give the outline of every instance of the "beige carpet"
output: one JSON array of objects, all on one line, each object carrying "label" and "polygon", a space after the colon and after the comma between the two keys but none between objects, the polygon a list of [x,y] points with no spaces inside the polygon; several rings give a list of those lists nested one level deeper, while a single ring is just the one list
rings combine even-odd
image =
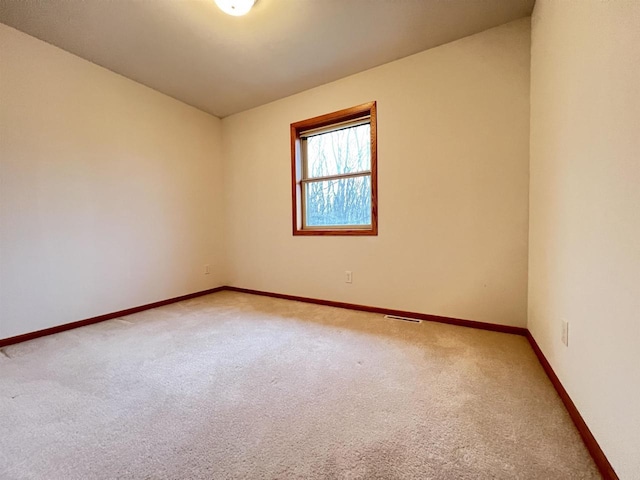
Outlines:
[{"label": "beige carpet", "polygon": [[223,292],[5,348],[0,353],[0,479],[248,479],[579,479],[600,477],[561,403],[524,337],[432,323],[415,324],[386,320],[382,316],[230,292]]}]

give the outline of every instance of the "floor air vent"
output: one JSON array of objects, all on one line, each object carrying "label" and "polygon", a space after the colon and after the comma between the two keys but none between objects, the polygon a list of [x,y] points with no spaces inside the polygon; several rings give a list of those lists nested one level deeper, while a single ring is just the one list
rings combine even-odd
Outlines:
[{"label": "floor air vent", "polygon": [[387,319],[397,320],[414,323],[422,323],[422,320],[413,318],[399,316],[393,315],[385,315],[384,318]]}]

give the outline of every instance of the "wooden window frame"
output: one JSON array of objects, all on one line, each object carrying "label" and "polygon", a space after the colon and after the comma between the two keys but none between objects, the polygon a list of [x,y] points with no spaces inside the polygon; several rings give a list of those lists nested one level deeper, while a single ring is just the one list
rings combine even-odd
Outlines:
[{"label": "wooden window frame", "polygon": [[[292,204],[293,236],[378,236],[377,150],[377,127],[376,102],[374,101],[291,124],[291,140]],[[357,120],[368,116],[370,118],[371,174],[371,225],[361,228],[355,226],[335,227],[337,226],[303,228],[302,174],[303,170],[303,163],[301,141],[301,134],[310,130],[318,129],[345,122]]]}]

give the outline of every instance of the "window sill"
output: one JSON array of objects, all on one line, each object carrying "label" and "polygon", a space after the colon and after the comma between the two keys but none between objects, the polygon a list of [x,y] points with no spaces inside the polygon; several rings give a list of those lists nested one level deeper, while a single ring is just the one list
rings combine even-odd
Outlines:
[{"label": "window sill", "polygon": [[308,229],[304,230],[296,229],[292,232],[294,236],[377,236],[378,234],[377,229],[335,229],[331,230],[329,229],[325,230],[321,229]]}]

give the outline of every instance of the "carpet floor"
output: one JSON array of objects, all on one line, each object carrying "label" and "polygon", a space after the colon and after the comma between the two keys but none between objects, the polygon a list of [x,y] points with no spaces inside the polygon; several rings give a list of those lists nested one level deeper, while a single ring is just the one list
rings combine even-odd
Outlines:
[{"label": "carpet floor", "polygon": [[428,322],[417,324],[385,319],[379,315],[230,292],[221,292],[4,348],[0,354],[0,477],[4,479],[462,479],[588,479],[600,477],[572,422],[524,337]]}]

